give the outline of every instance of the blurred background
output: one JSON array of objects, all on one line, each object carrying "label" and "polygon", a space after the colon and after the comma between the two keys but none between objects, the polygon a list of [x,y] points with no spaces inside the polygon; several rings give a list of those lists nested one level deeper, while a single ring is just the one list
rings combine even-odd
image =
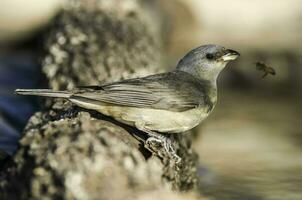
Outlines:
[{"label": "blurred background", "polygon": [[[200,173],[202,180],[201,190],[211,199],[235,200],[240,199],[270,200],[287,199],[297,200],[302,199],[302,132],[301,128],[302,116],[302,13],[301,0],[256,0],[252,1],[244,0],[157,0],[156,4],[162,17],[153,19],[162,21],[166,53],[165,61],[167,68],[173,68],[181,57],[189,50],[202,44],[216,43],[234,49],[240,52],[242,56],[227,67],[219,78],[218,86],[219,90],[218,104],[212,114],[196,131],[195,149],[199,153],[201,162]],[[26,1],[18,0],[1,0],[0,7],[0,149],[4,150],[0,156],[7,154],[12,155],[16,149],[18,138],[28,119],[38,108],[38,103],[35,98],[31,99],[15,96],[12,92],[15,88],[34,87],[41,87],[43,76],[40,71],[38,47],[40,43],[37,39],[59,10],[62,2],[58,0],[30,0]],[[255,62],[264,62],[275,69],[276,75],[262,78],[263,72],[256,70]]]},{"label": "blurred background", "polygon": [[[207,194],[215,199],[262,199],[291,199],[295,200],[302,199],[302,132],[301,128],[302,118],[302,39],[302,13],[301,0],[270,0],[264,1],[230,0],[226,1],[212,0],[178,0],[175,5],[165,0],[165,7],[170,14],[172,31],[168,46],[171,57],[171,66],[175,65],[177,59],[194,46],[206,43],[220,44],[238,50],[242,56],[236,61],[230,64],[221,75],[218,84],[218,103],[212,115],[198,128],[199,134],[195,146],[205,169],[200,169],[203,180],[202,190]],[[262,78],[262,73],[256,70],[255,65],[256,61],[263,61],[276,70],[276,75]]]}]

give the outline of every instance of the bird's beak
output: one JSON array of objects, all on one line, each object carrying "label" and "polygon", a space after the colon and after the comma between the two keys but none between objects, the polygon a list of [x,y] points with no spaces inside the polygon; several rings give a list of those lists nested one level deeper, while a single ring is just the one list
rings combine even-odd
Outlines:
[{"label": "bird's beak", "polygon": [[241,55],[240,54],[240,53],[234,50],[228,49],[224,52],[226,53],[222,56],[222,60],[225,61],[229,61],[234,60]]}]

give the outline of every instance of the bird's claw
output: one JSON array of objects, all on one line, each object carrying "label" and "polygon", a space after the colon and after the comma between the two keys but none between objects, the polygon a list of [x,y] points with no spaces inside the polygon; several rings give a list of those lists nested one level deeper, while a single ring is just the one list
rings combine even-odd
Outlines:
[{"label": "bird's claw", "polygon": [[166,137],[162,135],[157,135],[159,136],[153,136],[149,137],[146,141],[146,145],[145,145],[147,149],[149,149],[154,152],[158,152],[160,157],[162,157],[162,155],[158,149],[159,146],[163,147],[168,156],[174,160],[176,164],[177,164],[181,162],[181,158],[177,155],[172,143],[171,139]]}]

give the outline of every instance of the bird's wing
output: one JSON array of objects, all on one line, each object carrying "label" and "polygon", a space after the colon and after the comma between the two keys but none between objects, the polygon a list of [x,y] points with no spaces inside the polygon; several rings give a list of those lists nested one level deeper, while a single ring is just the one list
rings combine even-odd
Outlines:
[{"label": "bird's wing", "polygon": [[94,86],[82,88],[69,98],[74,99],[80,99],[83,101],[106,103],[121,106],[158,109],[177,111],[183,111],[194,108],[198,106],[205,105],[206,97],[203,84],[194,77],[184,72],[172,72],[168,73],[160,74],[144,77],[146,78],[131,79],[113,83],[111,84],[100,86]]}]

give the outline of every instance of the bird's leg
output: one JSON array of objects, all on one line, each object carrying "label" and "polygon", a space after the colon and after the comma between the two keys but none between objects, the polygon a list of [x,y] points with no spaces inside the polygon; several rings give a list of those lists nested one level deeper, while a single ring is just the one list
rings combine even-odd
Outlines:
[{"label": "bird's leg", "polygon": [[181,158],[177,155],[175,150],[173,146],[172,140],[166,136],[162,134],[149,130],[144,127],[144,125],[138,124],[136,124],[136,127],[140,130],[144,132],[148,133],[149,137],[146,141],[145,143],[145,147],[153,152],[157,152],[162,158],[162,156],[157,146],[158,146],[159,143],[165,150],[169,157],[170,157],[176,162],[174,163],[179,163],[181,160]]}]

